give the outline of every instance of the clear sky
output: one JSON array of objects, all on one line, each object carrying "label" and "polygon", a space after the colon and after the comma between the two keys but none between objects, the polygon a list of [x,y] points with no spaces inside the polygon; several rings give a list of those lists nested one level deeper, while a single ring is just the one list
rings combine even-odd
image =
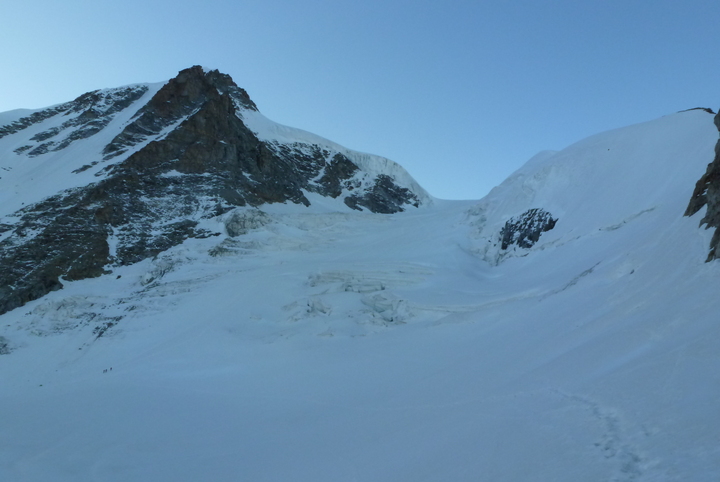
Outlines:
[{"label": "clear sky", "polygon": [[89,90],[135,83],[165,81],[182,69],[198,63],[230,74],[249,94],[266,116],[281,123],[308,130],[353,149],[387,156],[404,166],[433,196],[450,199],[478,199],[538,151],[562,148],[587,136],[697,106],[720,108],[720,1],[716,0],[556,0],[473,1],[380,0],[171,0],[5,0],[0,3],[0,111],[43,107],[72,99]]}]

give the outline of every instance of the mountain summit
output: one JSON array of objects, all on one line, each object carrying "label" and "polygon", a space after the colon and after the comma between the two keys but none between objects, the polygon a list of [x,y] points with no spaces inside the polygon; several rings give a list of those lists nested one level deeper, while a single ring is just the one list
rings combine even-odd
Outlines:
[{"label": "mountain summit", "polygon": [[8,113],[11,121],[0,127],[0,154],[2,161],[3,206],[16,208],[5,211],[0,226],[0,314],[61,287],[61,279],[77,280],[106,274],[111,267],[131,264],[155,255],[188,239],[220,235],[219,231],[202,227],[202,221],[224,215],[239,207],[255,207],[269,203],[292,203],[309,206],[314,196],[336,200],[339,208],[390,214],[429,203],[431,198],[400,166],[384,158],[358,153],[306,132],[276,124],[262,116],[248,94],[227,75],[197,66],[184,70],[165,84],[145,84],[90,92],[62,105],[36,111]]}]

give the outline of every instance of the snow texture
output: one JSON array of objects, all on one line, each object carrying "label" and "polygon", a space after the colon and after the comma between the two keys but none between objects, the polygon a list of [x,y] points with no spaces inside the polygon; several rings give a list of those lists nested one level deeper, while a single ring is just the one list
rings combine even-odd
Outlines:
[{"label": "snow texture", "polygon": [[[704,263],[710,234],[682,215],[695,183],[713,156],[717,133],[707,112],[691,111],[593,136],[564,150],[537,156],[480,201],[436,201],[426,208],[386,216],[337,208],[334,203],[243,208],[203,221],[203,227],[228,236],[188,240],[155,259],[115,269],[112,274],[76,282],[0,317],[0,367],[0,481],[278,481],[364,480],[383,481],[720,481],[720,299],[716,295],[720,263]],[[11,186],[39,177],[18,199],[28,203],[47,192],[46,186],[81,182],[52,168],[56,154],[15,161]],[[509,220],[537,207],[559,221],[530,247],[501,248],[501,231]],[[280,130],[266,135],[297,136]]]}]

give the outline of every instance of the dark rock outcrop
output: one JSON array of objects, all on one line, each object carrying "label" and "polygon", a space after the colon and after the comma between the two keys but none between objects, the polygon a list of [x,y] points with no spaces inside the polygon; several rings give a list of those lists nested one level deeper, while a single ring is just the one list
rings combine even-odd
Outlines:
[{"label": "dark rock outcrop", "polygon": [[257,110],[255,105],[244,90],[238,87],[228,75],[213,71],[206,74],[201,67],[197,66],[180,72],[177,77],[171,80],[159,90],[153,98],[134,115],[133,120],[127,127],[106,146],[103,152],[105,160],[123,154],[130,148],[152,137],[157,135],[177,121],[197,111],[210,100],[219,96],[230,97],[244,107],[248,109]]},{"label": "dark rock outcrop", "polygon": [[364,207],[373,212],[379,213],[390,214],[403,210],[403,205],[409,204],[415,207],[419,207],[419,201],[415,195],[408,189],[397,186],[389,176],[385,175],[379,175],[371,189],[361,194],[353,194],[345,198],[344,203],[354,209],[359,209],[360,206]]},{"label": "dark rock outcrop", "polygon": [[530,248],[538,241],[542,233],[553,229],[558,219],[554,219],[550,213],[540,208],[533,208],[518,216],[513,217],[506,222],[500,233],[501,243],[501,249],[506,251],[512,244],[522,248]]},{"label": "dark rock outcrop", "polygon": [[[0,315],[62,287],[62,280],[78,280],[107,273],[112,266],[128,265],[156,255],[188,239],[221,234],[198,229],[199,220],[221,215],[238,206],[259,206],[266,203],[290,202],[310,205],[303,192],[312,192],[337,199],[345,192],[345,204],[355,209],[364,208],[377,213],[395,213],[420,202],[415,193],[397,185],[389,175],[378,175],[364,186],[356,177],[360,168],[341,152],[331,152],[322,146],[299,143],[285,144],[261,141],[242,121],[239,111],[258,109],[244,90],[238,87],[228,75],[192,66],[167,83],[135,114],[128,125],[104,148],[101,159],[91,159],[75,173],[126,154],[126,158],[101,170],[102,179],[87,186],[62,192],[14,213],[15,222],[0,225],[0,232],[12,231],[0,243]],[[81,112],[68,126],[77,128],[61,142],[50,143],[60,132],[50,131],[32,137],[38,144],[31,153],[41,155],[43,149],[63,149],[70,141],[94,134],[147,90],[138,87],[90,93],[62,106],[32,115],[0,130],[0,136],[9,135],[61,112]]]},{"label": "dark rock outcrop", "polygon": [[[715,158],[708,166],[706,171],[697,182],[684,216],[691,216],[698,212],[701,208],[707,205],[707,210],[705,215],[700,221],[701,227],[704,223],[707,229],[712,227],[716,228],[713,236],[710,245],[707,261],[711,261],[720,257],[720,230],[716,229],[720,226],[720,139],[715,146]],[[720,131],[720,113],[714,117],[714,123]]]}]

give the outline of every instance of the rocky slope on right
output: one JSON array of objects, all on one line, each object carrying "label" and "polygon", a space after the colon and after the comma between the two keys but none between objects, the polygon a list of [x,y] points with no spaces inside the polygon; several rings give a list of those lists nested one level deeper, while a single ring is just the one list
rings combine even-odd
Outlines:
[{"label": "rocky slope on right", "polygon": [[[704,223],[707,228],[716,228],[712,239],[710,243],[707,260],[710,261],[720,257],[720,229],[716,229],[720,227],[720,140],[718,140],[715,149],[715,157],[713,161],[709,163],[706,171],[697,182],[691,199],[685,213],[686,216],[692,216],[698,212],[702,207],[707,206],[707,212],[700,221],[701,227]],[[720,131],[720,112],[714,117],[714,123]]]}]

